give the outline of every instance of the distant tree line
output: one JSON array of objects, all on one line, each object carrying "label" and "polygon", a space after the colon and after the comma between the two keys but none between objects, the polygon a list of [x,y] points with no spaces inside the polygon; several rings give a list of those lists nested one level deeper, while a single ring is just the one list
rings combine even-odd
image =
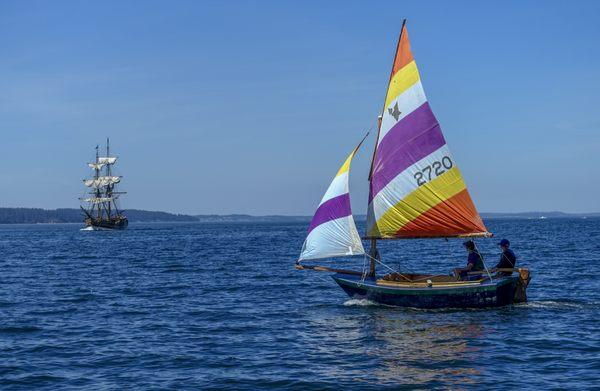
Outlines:
[{"label": "distant tree line", "polygon": [[[253,222],[281,223],[298,222],[309,222],[312,216],[281,216],[277,215],[263,216],[255,216],[239,214],[223,215],[194,215],[174,214],[166,212],[131,209],[127,209],[123,212],[131,222],[191,222],[220,223]],[[0,208],[0,224],[24,224],[47,223],[82,223],[84,218],[83,213],[80,209],[68,208],[49,210],[38,208],[5,208]],[[523,218],[536,219],[542,216],[549,218],[578,218],[585,217],[596,218],[600,217],[600,213],[570,214],[559,212],[526,212],[522,213],[482,213],[481,216],[485,219],[512,218]],[[364,223],[366,216],[357,214],[354,219],[359,223]]]},{"label": "distant tree line", "polygon": [[[68,208],[49,210],[38,208],[0,208],[0,224],[22,224],[45,223],[74,223],[83,222],[83,212],[79,209]],[[129,220],[133,222],[163,222],[172,221],[176,222],[195,221],[199,220],[193,216],[156,211],[148,211],[132,209],[124,211]]]}]

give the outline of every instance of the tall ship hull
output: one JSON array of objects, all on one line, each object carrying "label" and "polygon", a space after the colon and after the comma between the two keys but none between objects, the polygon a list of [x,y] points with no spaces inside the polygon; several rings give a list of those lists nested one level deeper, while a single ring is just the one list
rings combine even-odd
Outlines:
[{"label": "tall ship hull", "polygon": [[80,206],[84,214],[84,223],[87,230],[124,230],[128,225],[128,220],[119,206],[118,201],[121,195],[125,194],[125,192],[117,191],[116,187],[121,181],[122,177],[114,175],[113,168],[117,161],[117,157],[110,156],[110,150],[109,141],[107,138],[106,151],[106,156],[100,156],[98,146],[96,146],[96,154],[94,162],[87,164],[94,172],[92,179],[85,179],[84,183],[87,188],[85,196],[80,199],[84,205]]},{"label": "tall ship hull", "polygon": [[125,217],[117,217],[110,219],[96,219],[87,217],[84,221],[86,228],[89,227],[95,230],[122,230],[128,227],[128,219]]}]

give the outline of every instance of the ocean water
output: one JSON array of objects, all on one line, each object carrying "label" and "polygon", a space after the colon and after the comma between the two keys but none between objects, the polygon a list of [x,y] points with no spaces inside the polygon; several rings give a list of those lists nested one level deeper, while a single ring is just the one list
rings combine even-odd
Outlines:
[{"label": "ocean water", "polygon": [[[419,310],[387,307],[348,298],[326,273],[295,271],[294,263],[304,238],[305,224],[133,224],[124,232],[81,232],[78,225],[0,225],[0,385],[2,389],[387,389],[418,388],[487,389],[591,389],[600,387],[600,219],[548,219],[544,220],[489,220],[486,226],[498,236],[510,238],[521,266],[530,266],[533,276],[527,304],[488,310]],[[443,273],[466,262],[460,240],[410,240],[382,242],[381,250],[384,261],[403,270]],[[478,240],[488,264],[494,264],[499,254],[493,240]],[[362,268],[362,258],[335,262],[338,267]]]}]

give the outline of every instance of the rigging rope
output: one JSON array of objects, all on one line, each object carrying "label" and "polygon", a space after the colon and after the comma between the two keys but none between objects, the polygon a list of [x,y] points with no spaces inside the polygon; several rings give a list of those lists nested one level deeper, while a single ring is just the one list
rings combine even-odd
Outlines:
[{"label": "rigging rope", "polygon": [[473,240],[474,245],[476,250],[480,257],[484,266],[486,273],[487,273],[491,283],[493,283],[493,280],[488,268],[485,262],[483,255],[479,250],[475,240]]},{"label": "rigging rope", "polygon": [[407,280],[411,280],[410,279],[398,271],[387,265],[380,260],[377,259],[370,256],[369,254],[365,253],[365,261],[367,257],[371,259],[385,267],[390,270],[394,273],[396,273],[403,278]]}]

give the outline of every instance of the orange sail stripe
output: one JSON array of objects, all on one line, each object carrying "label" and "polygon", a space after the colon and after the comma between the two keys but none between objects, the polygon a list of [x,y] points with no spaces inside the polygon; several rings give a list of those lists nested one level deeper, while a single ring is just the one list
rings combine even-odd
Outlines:
[{"label": "orange sail stripe", "polygon": [[401,34],[400,40],[395,58],[392,72],[392,76],[399,70],[408,64],[413,61],[413,57],[410,46],[407,29],[404,24]]},{"label": "orange sail stripe", "polygon": [[487,231],[473,203],[467,190],[465,189],[443,202],[433,207],[400,229],[397,233],[397,237],[423,237],[456,236],[470,234],[476,232],[484,233]]}]

